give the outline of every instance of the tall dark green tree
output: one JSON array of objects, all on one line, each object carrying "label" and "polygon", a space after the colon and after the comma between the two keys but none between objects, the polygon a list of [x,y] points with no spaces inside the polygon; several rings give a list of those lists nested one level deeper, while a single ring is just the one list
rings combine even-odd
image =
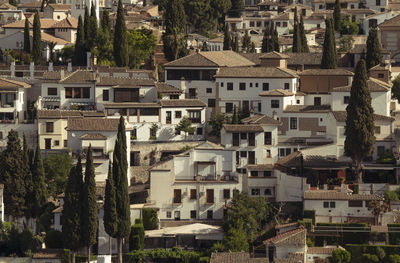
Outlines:
[{"label": "tall dark green tree", "polygon": [[367,42],[367,46],[366,63],[367,69],[369,69],[381,63],[382,62],[381,45],[379,40],[378,37],[377,29],[375,28],[371,28],[368,35]]},{"label": "tall dark green tree", "polygon": [[223,50],[230,50],[232,47],[231,43],[232,41],[228,25],[225,25],[224,30],[224,35]]},{"label": "tall dark green tree", "polygon": [[91,8],[88,25],[88,32],[86,36],[85,37],[86,45],[86,49],[89,51],[93,51],[93,50],[97,45],[97,38],[98,26],[96,14],[96,11],[94,3],[92,3]]},{"label": "tall dark green tree", "polygon": [[185,11],[188,17],[191,17],[188,21],[193,28],[198,32],[203,35],[208,36],[210,32],[215,30],[217,26],[217,18],[215,18],[211,3],[211,0],[193,0],[185,2]]},{"label": "tall dark green tree", "polygon": [[326,24],[326,29],[323,47],[323,54],[321,62],[321,68],[324,69],[333,69],[337,68],[337,60],[336,47],[333,28],[332,19],[328,18],[327,18],[325,22]]},{"label": "tall dark green tree", "polygon": [[358,183],[362,183],[362,163],[364,158],[373,152],[375,140],[374,131],[374,112],[371,103],[371,95],[367,83],[367,72],[365,62],[364,60],[360,60],[357,64],[353,81],[351,88],[349,104],[346,109],[347,115],[345,130],[346,137],[345,142],[345,154],[351,158],[355,164],[355,170],[358,182]]},{"label": "tall dark green tree", "polygon": [[78,24],[76,41],[73,60],[74,64],[78,66],[85,66],[86,64],[86,52],[84,34],[84,29],[83,25],[82,18],[80,15],[78,19]]},{"label": "tall dark green tree", "polygon": [[5,214],[11,216],[15,219],[23,216],[26,208],[26,204],[25,199],[27,194],[24,181],[26,172],[27,172],[23,151],[21,148],[21,142],[16,131],[12,130],[8,133],[7,139],[8,139],[6,150],[1,153],[0,178],[0,183],[4,184],[5,187],[4,192],[4,200]]},{"label": "tall dark green tree", "polygon": [[116,199],[116,192],[114,184],[114,180],[112,171],[112,167],[111,160],[109,160],[109,165],[108,176],[106,182],[105,194],[104,209],[104,218],[103,216],[104,227],[106,232],[110,237],[110,254],[112,254],[111,243],[111,238],[116,236],[117,228],[117,222]]},{"label": "tall dark green tree", "polygon": [[233,51],[238,52],[239,52],[239,42],[237,34],[234,38],[233,45]]},{"label": "tall dark green tree", "polygon": [[126,29],[123,6],[121,0],[119,0],[118,3],[117,15],[116,22],[114,30],[114,43],[113,45],[114,49],[113,54],[114,52],[114,59],[117,66],[124,67],[128,65],[128,47]]},{"label": "tall dark green tree", "polygon": [[105,31],[111,32],[111,23],[109,15],[109,12],[106,10],[104,10],[102,16],[101,23],[101,27],[105,33]]},{"label": "tall dark green tree", "polygon": [[292,52],[297,53],[303,52],[302,51],[302,47],[300,34],[299,25],[298,19],[297,8],[295,8],[294,17],[294,24],[293,35],[293,39]]},{"label": "tall dark green tree", "polygon": [[85,40],[88,36],[89,32],[89,16],[90,18],[89,11],[87,5],[85,7],[84,18],[84,22],[83,20],[84,24],[84,38]]},{"label": "tall dark green tree", "polygon": [[116,140],[114,149],[113,158],[113,174],[116,192],[116,200],[117,222],[117,230],[115,235],[118,240],[118,262],[122,263],[122,240],[129,237],[130,231],[130,205],[128,191],[128,184],[127,171],[128,167],[127,158],[127,152],[126,139],[124,118],[121,115],[118,129],[117,140]]},{"label": "tall dark green tree", "polygon": [[90,253],[92,245],[96,244],[96,239],[98,224],[98,212],[96,191],[95,174],[93,162],[92,151],[91,146],[89,146],[86,156],[86,162],[85,177],[83,193],[82,208],[82,221],[81,232],[82,242],[85,246],[87,250],[88,262],[90,262]]},{"label": "tall dark green tree", "polygon": [[23,135],[23,161],[25,168],[26,171],[24,180],[26,193],[25,205],[26,205],[25,215],[27,219],[32,218],[30,217],[35,217],[36,213],[39,213],[34,205],[33,199],[34,187],[32,177],[33,166],[31,172],[30,155],[31,150],[29,148],[26,137],[25,132]]},{"label": "tall dark green tree", "polygon": [[24,50],[26,53],[30,53],[31,51],[30,45],[30,41],[29,30],[30,32],[29,25],[29,21],[26,17],[25,21],[24,34]]},{"label": "tall dark green tree", "polygon": [[228,13],[230,17],[241,17],[242,14],[244,9],[244,1],[242,0],[231,0],[231,8]]},{"label": "tall dark green tree", "polygon": [[82,174],[81,170],[79,171],[81,167],[81,161],[79,156],[78,163],[79,169],[75,166],[71,168],[65,192],[64,202],[62,214],[62,230],[63,242],[64,248],[70,249],[71,253],[72,263],[75,263],[75,252],[80,249],[80,233],[81,235],[80,229],[81,217],[80,219],[81,211],[81,200],[83,185]]},{"label": "tall dark green tree", "polygon": [[33,27],[33,36],[32,53],[33,61],[34,61],[36,65],[39,65],[41,63],[42,57],[42,52],[41,33],[41,29],[40,18],[38,12],[36,12],[34,16]]},{"label": "tall dark green tree", "polygon": [[184,7],[183,0],[168,0],[167,8],[165,14],[165,25],[166,29],[163,38],[164,48],[164,52],[168,60],[174,60],[184,56],[188,53],[187,48],[186,33],[187,19]]},{"label": "tall dark green tree", "polygon": [[337,31],[340,31],[341,27],[341,13],[340,0],[335,0],[335,2],[333,16],[334,29]]},{"label": "tall dark green tree", "polygon": [[[276,26],[273,28],[272,35],[272,42],[273,50],[277,52],[280,52],[279,35],[278,37],[277,27]],[[272,31],[272,28],[271,29]]]},{"label": "tall dark green tree", "polygon": [[242,51],[246,52],[250,52],[249,51],[251,47],[251,39],[248,33],[248,31],[246,31],[246,32],[242,39]]},{"label": "tall dark green tree", "polygon": [[262,41],[262,48],[261,46],[262,53],[266,53],[272,51],[269,48],[269,44],[271,36],[270,33],[270,25],[268,24],[265,29],[265,30]]},{"label": "tall dark green tree", "polygon": [[33,191],[33,199],[32,201],[34,205],[33,206],[34,210],[33,211],[33,216],[37,219],[40,215],[40,211],[42,211],[43,206],[46,204],[48,196],[46,183],[45,182],[45,173],[42,160],[40,147],[38,145],[37,147],[32,171]]},{"label": "tall dark green tree", "polygon": [[302,52],[307,53],[309,53],[309,49],[307,41],[307,37],[306,36],[304,27],[303,16],[300,16],[300,23],[298,27],[300,37],[301,41],[301,48]]}]

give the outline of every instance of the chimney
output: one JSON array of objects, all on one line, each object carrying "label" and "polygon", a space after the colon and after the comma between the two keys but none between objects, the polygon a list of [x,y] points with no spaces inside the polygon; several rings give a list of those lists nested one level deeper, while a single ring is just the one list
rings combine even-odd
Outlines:
[{"label": "chimney", "polygon": [[200,49],[198,47],[196,50],[196,53],[200,53]]},{"label": "chimney", "polygon": [[15,61],[12,61],[11,64],[11,68],[10,69],[11,73],[11,77],[15,77]]},{"label": "chimney", "polygon": [[34,62],[30,62],[29,71],[30,69],[30,78],[34,78],[34,71],[35,67]]},{"label": "chimney", "polygon": [[277,112],[275,111],[273,111],[273,119],[276,120],[278,119],[277,114]]},{"label": "chimney", "polygon": [[60,78],[61,80],[64,79],[64,69],[61,69],[60,72]]},{"label": "chimney", "polygon": [[49,71],[53,71],[53,62],[50,61],[49,63],[48,70]]},{"label": "chimney", "polygon": [[186,99],[186,88],[185,79],[183,76],[181,79],[180,87],[181,85],[180,89],[181,87],[182,92],[185,96]]},{"label": "chimney", "polygon": [[252,106],[250,109],[250,117],[253,117],[254,115],[254,109]]},{"label": "chimney", "polygon": [[67,70],[68,72],[72,72],[72,63],[70,62],[68,62]]}]

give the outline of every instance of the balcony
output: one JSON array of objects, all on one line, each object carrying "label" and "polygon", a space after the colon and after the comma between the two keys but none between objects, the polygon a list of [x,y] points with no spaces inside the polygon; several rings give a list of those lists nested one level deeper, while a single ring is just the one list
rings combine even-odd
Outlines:
[{"label": "balcony", "polygon": [[237,175],[233,173],[226,173],[222,175],[216,174],[218,175],[215,175],[211,174],[206,176],[202,175],[198,175],[194,177],[194,180],[198,182],[208,182],[212,181],[217,182],[238,181]]}]

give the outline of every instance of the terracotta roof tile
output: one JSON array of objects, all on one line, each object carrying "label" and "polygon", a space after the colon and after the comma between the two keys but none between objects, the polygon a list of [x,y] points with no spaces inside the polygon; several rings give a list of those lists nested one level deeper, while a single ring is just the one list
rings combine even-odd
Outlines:
[{"label": "terracotta roof tile", "polygon": [[297,73],[289,69],[280,68],[276,67],[225,67],[220,69],[216,76],[217,77],[241,78],[297,78]]},{"label": "terracotta roof tile", "polygon": [[59,81],[60,83],[69,84],[91,83],[93,83],[96,81],[95,74],[94,72],[85,70],[77,70],[68,75],[64,75],[64,78]]},{"label": "terracotta roof tile", "polygon": [[266,115],[257,114],[253,114],[255,115],[242,119],[242,122],[245,124],[266,124],[275,125],[279,125],[283,124],[281,122],[270,117]]},{"label": "terracotta roof tile", "polygon": [[[372,92],[386,92],[390,91],[392,85],[374,78],[369,78],[367,82],[368,87],[371,93]],[[343,87],[337,87],[332,89],[332,92],[350,92],[351,88],[351,86],[345,86]]]},{"label": "terracotta roof tile", "polygon": [[344,192],[340,192],[335,190],[310,190],[304,192],[304,199],[307,200],[384,200],[384,198],[380,196],[373,194],[353,194]]},{"label": "terracotta roof tile", "polygon": [[[42,18],[40,19],[41,29],[47,29],[52,28],[52,27],[56,22],[57,24],[57,20],[50,19],[46,18]],[[24,29],[25,25],[25,19],[24,19],[13,22],[5,25],[3,25],[3,28],[17,28]],[[32,28],[33,28],[33,16],[32,16],[28,19],[29,23],[29,27]],[[41,3],[40,1],[39,3]]]},{"label": "terracotta roof tile", "polygon": [[24,82],[18,81],[2,78],[0,78],[0,90],[4,91],[8,90],[17,90],[20,88],[29,88],[32,86]]},{"label": "terracotta roof tile", "polygon": [[300,227],[293,230],[288,231],[281,234],[276,235],[276,236],[263,241],[263,244],[267,244],[272,243],[275,245],[293,245],[297,246],[300,245],[305,245],[306,243],[306,230],[302,227]]},{"label": "terracotta roof tile", "polygon": [[[347,112],[345,111],[332,111],[332,113],[337,122],[345,122],[347,117]],[[382,115],[374,114],[374,119],[377,121],[389,121],[393,122],[394,120],[394,118]]]},{"label": "terracotta roof tile", "polygon": [[247,66],[253,66],[254,64],[239,54],[235,52],[231,51],[207,51],[205,52],[201,52],[192,54],[176,60],[168,63],[164,64],[164,66],[169,67],[224,67]]},{"label": "terracotta roof tile", "polygon": [[308,75],[314,76],[316,75],[321,76],[321,75],[325,76],[329,75],[336,76],[336,75],[343,76],[352,76],[355,74],[347,70],[339,68],[336,69],[311,69],[305,70],[302,72],[298,74],[301,76],[310,76]]},{"label": "terracotta roof tile", "polygon": [[53,119],[60,118],[79,117],[101,117],[105,116],[103,112],[89,111],[68,110],[60,110],[56,109],[58,110],[39,110],[37,111],[37,115],[39,119]]},{"label": "terracotta roof tile", "polygon": [[279,89],[273,89],[275,90],[266,91],[259,94],[259,96],[272,97],[279,97],[290,96],[294,95],[293,93],[287,90]]},{"label": "terracotta roof tile", "polygon": [[285,54],[274,51],[273,52],[265,53],[260,56],[260,58],[265,59],[285,59],[289,58],[289,56]]},{"label": "terracotta roof tile", "polygon": [[55,10],[69,10],[71,9],[71,5],[69,4],[50,4],[46,5],[54,9]]},{"label": "terracotta roof tile", "polygon": [[285,112],[293,112],[318,113],[329,112],[330,110],[330,105],[321,105],[317,106],[313,105],[287,105],[284,111]]},{"label": "terracotta roof tile", "polygon": [[[50,42],[54,42],[61,45],[65,45],[70,43],[72,43],[65,40],[54,36],[44,32],[41,32],[41,39],[42,41],[50,43]],[[30,31],[29,33],[30,37],[33,37],[33,31]]]},{"label": "terracotta roof tile", "polygon": [[166,83],[156,83],[156,87],[158,92],[166,94],[181,94],[183,91],[181,89],[177,88],[176,87]]},{"label": "terracotta roof tile", "polygon": [[117,131],[118,129],[119,119],[107,119],[87,118],[69,118],[68,121],[66,130],[77,131]]},{"label": "terracotta roof tile", "polygon": [[77,19],[76,19],[72,17],[68,17],[64,19],[60,21],[59,21],[53,25],[52,24],[52,28],[64,28],[77,29],[78,23]]},{"label": "terracotta roof tile", "polygon": [[275,263],[304,263],[304,253],[289,253],[287,257],[279,259],[275,259],[274,262]]},{"label": "terracotta roof tile", "polygon": [[396,27],[400,26],[400,15],[398,15],[378,25],[379,28],[392,27]]},{"label": "terracotta roof tile", "polygon": [[107,137],[99,133],[88,133],[90,134],[85,134],[80,137],[83,140],[103,140],[107,139]]},{"label": "terracotta roof tile", "polygon": [[22,3],[18,5],[18,8],[40,8],[41,6],[41,1],[31,1],[33,2],[28,2]]},{"label": "terracotta roof tile", "polygon": [[186,99],[182,100],[176,99],[171,99],[169,100],[160,100],[160,105],[163,107],[206,107],[207,105],[203,102],[197,99]]},{"label": "terracotta roof tile", "polygon": [[274,227],[276,228],[274,229],[288,228],[286,227],[298,226],[298,223],[296,222],[291,222],[293,223],[279,224]]},{"label": "terracotta roof tile", "polygon": [[224,128],[226,132],[262,132],[264,131],[262,127],[260,125],[252,124],[223,124],[223,128]]},{"label": "terracotta roof tile", "polygon": [[100,77],[99,81],[95,84],[98,86],[116,86],[135,87],[139,88],[142,86],[154,86],[155,84],[154,80],[150,79],[140,78],[132,78],[122,77],[104,76],[100,76]]}]

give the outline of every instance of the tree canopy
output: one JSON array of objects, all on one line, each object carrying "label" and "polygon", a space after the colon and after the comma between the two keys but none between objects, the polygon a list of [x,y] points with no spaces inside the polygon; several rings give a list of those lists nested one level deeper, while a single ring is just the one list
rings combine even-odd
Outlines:
[{"label": "tree canopy", "polygon": [[321,68],[324,69],[333,69],[337,68],[337,57],[335,39],[333,27],[332,19],[328,18],[325,21],[326,26],[326,30],[325,35],[323,47],[323,54],[321,62]]},{"label": "tree canopy", "polygon": [[366,63],[367,69],[369,69],[381,63],[382,62],[381,45],[378,36],[377,29],[375,28],[371,28],[368,35],[367,42],[367,46]]},{"label": "tree canopy", "polygon": [[40,65],[40,64],[42,60],[42,48],[41,33],[41,29],[40,18],[38,12],[36,12],[34,16],[33,27],[33,37],[32,52],[32,56],[34,61],[36,65]]}]

